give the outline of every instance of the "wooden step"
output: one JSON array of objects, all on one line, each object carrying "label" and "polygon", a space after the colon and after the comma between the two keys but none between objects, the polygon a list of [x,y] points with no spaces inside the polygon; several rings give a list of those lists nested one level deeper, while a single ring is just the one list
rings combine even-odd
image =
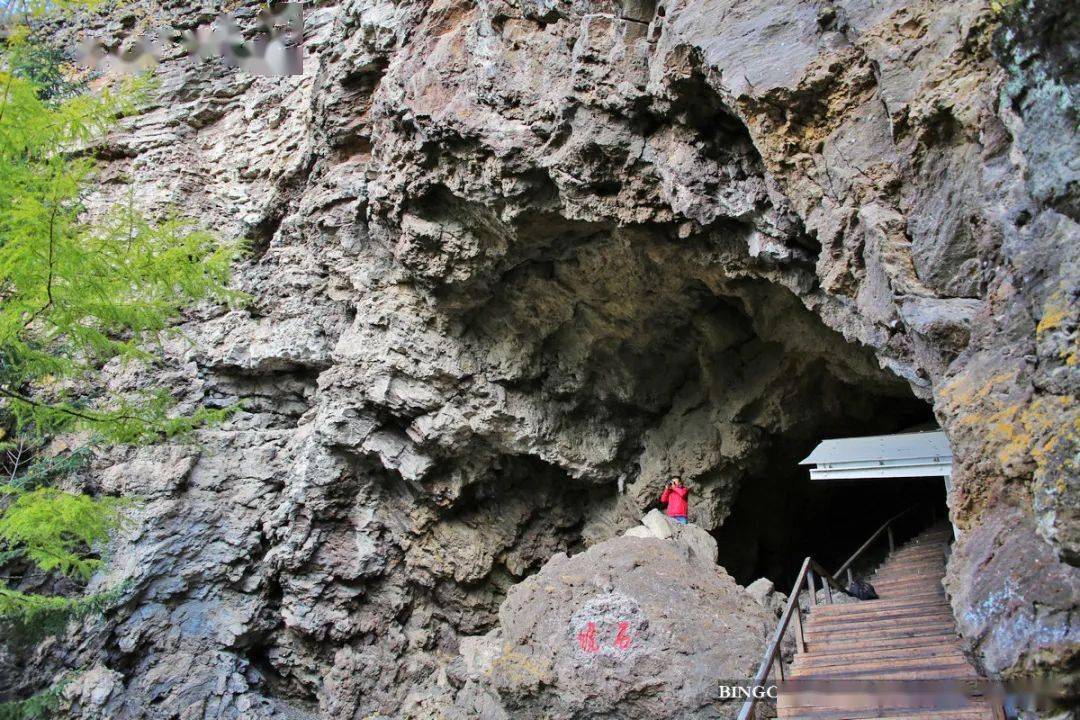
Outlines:
[{"label": "wooden step", "polygon": [[921,594],[943,590],[940,579],[933,577],[917,578],[899,581],[889,581],[873,584],[880,598],[895,598],[901,596],[909,596],[916,593]]},{"label": "wooden step", "polygon": [[878,576],[869,580],[876,590],[887,587],[895,587],[910,583],[932,583],[935,588],[941,585],[942,572],[928,572],[917,574]]},{"label": "wooden step", "polygon": [[834,613],[814,613],[809,616],[807,623],[814,624],[854,621],[869,619],[899,619],[944,613],[952,617],[949,605],[941,600],[934,602],[929,602],[919,605],[912,605],[900,607],[887,607],[865,608],[854,606],[848,612]]},{"label": "wooden step", "polygon": [[907,647],[936,647],[948,644],[953,645],[959,641],[955,632],[905,637],[883,638],[848,638],[833,640],[828,638],[807,643],[808,653],[836,653],[856,651],[892,650]]},{"label": "wooden step", "polygon": [[921,627],[955,627],[952,613],[946,612],[937,612],[918,615],[909,615],[905,617],[850,617],[828,621],[821,620],[807,623],[806,632],[808,636],[814,638],[849,631],[857,631],[861,634],[873,635],[879,630],[917,629]]},{"label": "wooden step", "polygon": [[902,567],[888,568],[880,569],[870,576],[872,583],[874,579],[893,578],[902,578],[912,576],[918,576],[928,574],[935,574],[939,577],[943,577],[946,566],[942,563],[935,565],[926,564],[920,565],[913,565]]},{"label": "wooden step", "polygon": [[954,627],[943,621],[918,625],[899,627],[894,630],[885,630],[880,627],[867,629],[859,628],[848,631],[830,629],[804,632],[804,639],[807,644],[819,648],[824,644],[835,645],[845,642],[862,642],[866,648],[880,647],[887,648],[887,645],[878,645],[894,640],[923,638],[928,636],[947,639],[951,642],[956,637]]},{"label": "wooden step", "polygon": [[931,528],[925,531],[906,543],[905,546],[909,546],[913,544],[926,541],[929,539],[938,539],[946,541],[951,541],[953,537],[953,529],[946,524],[941,524],[940,527]]},{"label": "wooden step", "polygon": [[944,575],[945,569],[943,565],[935,568],[928,568],[928,567],[878,572],[869,578],[870,582],[875,585],[881,582],[890,581],[896,581],[908,579],[916,579],[926,577],[933,577],[940,580]]},{"label": "wooden step", "polygon": [[931,567],[925,566],[883,571],[879,572],[872,576],[873,580],[881,581],[886,580],[901,580],[911,578],[916,578],[929,576],[933,576],[940,579],[944,573],[944,565],[940,565],[936,567]]},{"label": "wooden step", "polygon": [[875,584],[875,588],[880,599],[894,600],[909,597],[915,594],[921,594],[936,593],[944,590],[939,580],[933,579],[917,579],[891,583],[884,583],[879,586]]},{"label": "wooden step", "polygon": [[986,705],[978,705],[973,703],[969,707],[961,708],[933,710],[922,708],[865,708],[843,709],[797,706],[778,709],[779,718],[798,718],[806,720],[990,720],[994,717]]},{"label": "wooden step", "polygon": [[870,580],[872,584],[885,581],[891,581],[927,577],[934,577],[940,580],[944,575],[944,566],[940,566],[935,568],[915,568],[900,570],[879,572],[872,576]]},{"label": "wooden step", "polygon": [[936,645],[897,648],[889,649],[873,649],[833,653],[797,653],[793,665],[801,665],[807,667],[824,667],[832,665],[848,665],[861,662],[892,659],[901,660],[932,657],[964,657],[958,645],[944,644],[934,644]]},{"label": "wooden step", "polygon": [[884,563],[926,559],[932,558],[939,559],[945,557],[948,547],[945,543],[941,543],[922,546],[915,548],[898,551],[888,556],[884,559]]},{"label": "wooden step", "polygon": [[942,587],[940,576],[927,575],[919,578],[909,578],[901,580],[896,580],[890,579],[872,583],[880,595],[882,590],[910,591],[920,590],[924,592]]},{"label": "wooden step", "polygon": [[954,618],[948,605],[941,603],[930,605],[900,609],[887,609],[872,611],[855,611],[839,614],[819,614],[809,617],[806,622],[807,627],[829,628],[847,624],[852,624],[863,627],[892,622],[902,625],[910,622],[933,618],[939,620],[953,622]]},{"label": "wooden step", "polygon": [[882,562],[881,566],[893,564],[899,564],[915,562],[934,562],[945,561],[947,554],[947,547],[944,545],[935,545],[911,552],[902,552],[887,556]]},{"label": "wooden step", "polygon": [[887,651],[899,648],[952,645],[958,642],[958,637],[954,631],[930,631],[926,633],[886,637],[869,636],[860,633],[854,637],[839,638],[832,636],[807,642],[808,652],[817,653],[833,653],[869,650]]},{"label": "wooden step", "polygon": [[902,550],[886,557],[883,564],[898,563],[902,562],[943,559],[946,553],[946,546],[942,544],[940,545],[933,545],[911,550]]},{"label": "wooden step", "polygon": [[899,598],[875,600],[863,600],[859,602],[853,602],[839,606],[818,606],[811,611],[808,616],[811,620],[815,617],[857,617],[861,615],[878,615],[896,613],[920,612],[932,609],[950,607],[943,593],[938,593],[918,601],[905,602]]},{"label": "wooden step", "polygon": [[917,542],[912,542],[897,548],[892,555],[914,554],[929,548],[946,548],[952,541],[951,537],[943,536],[937,536],[935,537],[928,537],[921,539]]},{"label": "wooden step", "polygon": [[795,690],[780,690],[776,705],[778,711],[801,711],[809,714],[836,711],[855,713],[867,717],[861,713],[890,713],[894,716],[907,717],[906,713],[933,712],[962,712],[969,711],[988,712],[991,706],[984,698],[956,696],[949,699],[936,701],[931,697],[921,696],[905,697],[899,693],[888,699],[868,692],[855,692],[843,694],[803,689]]},{"label": "wooden step", "polygon": [[875,575],[870,581],[870,585],[873,585],[875,590],[879,587],[887,587],[890,585],[900,585],[907,583],[926,581],[930,581],[939,586],[942,581],[942,577],[945,573],[941,570],[934,572],[928,570],[924,572],[887,573],[882,575]]},{"label": "wooden step", "polygon": [[940,571],[944,569],[945,563],[943,559],[927,559],[929,560],[914,561],[899,563],[888,563],[879,567],[873,575],[878,576],[885,574],[898,574],[911,571],[922,571],[933,570]]},{"label": "wooden step", "polygon": [[930,603],[935,602],[947,602],[943,588],[926,593],[899,598],[881,598],[874,600],[863,600],[840,604],[826,604],[818,605],[811,609],[811,613],[822,613],[826,614],[839,613],[860,609],[895,607]]},{"label": "wooden step", "polygon": [[890,638],[870,637],[836,639],[827,637],[807,643],[808,651],[798,655],[822,655],[873,652],[890,653],[902,649],[952,647],[962,647],[958,636],[953,631],[925,636],[899,637]]},{"label": "wooden step", "polygon": [[902,658],[887,657],[882,660],[866,661],[854,665],[842,666],[838,665],[814,666],[792,666],[791,678],[858,678],[868,674],[877,677],[877,673],[905,673],[916,670],[939,671],[949,671],[957,677],[975,677],[975,670],[963,655],[955,656],[910,657]]},{"label": "wooden step", "polygon": [[[804,620],[805,651],[797,653],[787,676],[793,680],[835,681],[840,680],[897,681],[933,679],[948,680],[967,680],[979,677],[962,650],[951,607],[941,582],[946,570],[945,555],[952,531],[942,527],[924,533],[891,553],[869,578],[880,596],[878,600],[813,606]],[[860,720],[873,718],[899,720],[994,720],[995,716],[988,704],[980,699],[954,698],[954,707],[924,707],[934,699],[905,697],[886,691],[875,694],[869,684],[865,692],[856,690],[844,693],[782,691],[777,705],[779,717],[812,720]],[[913,704],[905,707],[880,707],[887,702]]]},{"label": "wooden step", "polygon": [[880,567],[871,577],[881,577],[886,575],[895,576],[901,576],[931,572],[943,573],[945,569],[945,563],[942,561],[925,561],[917,563],[906,563],[902,565],[890,565]]},{"label": "wooden step", "polygon": [[[978,674],[968,665],[935,669],[927,667],[896,670],[875,670],[842,672],[826,675],[818,673],[811,676],[802,676],[797,679],[836,680],[900,681],[913,680],[921,681],[932,680],[952,680],[961,681],[978,679]],[[793,680],[798,677],[792,674]]]},{"label": "wooden step", "polygon": [[856,627],[849,629],[831,629],[823,631],[805,631],[806,642],[838,642],[846,640],[862,640],[867,642],[903,638],[914,638],[928,635],[950,637],[955,636],[955,624],[950,621],[935,621],[912,625],[908,625],[891,628],[879,626],[864,629]]},{"label": "wooden step", "polygon": [[818,657],[806,654],[801,654],[796,657],[791,667],[795,669],[829,671],[829,668],[859,668],[873,666],[884,666],[898,668],[916,666],[923,664],[945,663],[952,664],[956,662],[967,663],[967,658],[956,648],[947,648],[944,652],[931,654],[923,653],[913,656],[904,651],[890,655],[884,654],[866,655],[858,659],[857,663],[845,662],[837,657],[824,661]]},{"label": "wooden step", "polygon": [[885,562],[901,559],[920,557],[935,556],[940,553],[944,555],[949,546],[945,543],[930,543],[901,549],[887,556]]},{"label": "wooden step", "polygon": [[941,620],[956,621],[950,608],[943,601],[932,604],[923,604],[923,606],[912,606],[904,608],[884,608],[872,610],[864,610],[841,613],[820,613],[815,615],[811,614],[805,622],[807,625],[830,626],[845,623],[860,623],[891,620],[902,623],[911,620],[916,620],[920,617],[939,616]]},{"label": "wooden step", "polygon": [[943,590],[940,581],[925,579],[883,584],[875,587],[880,599],[898,599],[917,594],[923,594],[934,593]]},{"label": "wooden step", "polygon": [[904,546],[898,549],[887,557],[889,558],[904,557],[924,554],[928,552],[944,551],[948,547],[948,543],[943,540],[935,540],[926,542]]}]

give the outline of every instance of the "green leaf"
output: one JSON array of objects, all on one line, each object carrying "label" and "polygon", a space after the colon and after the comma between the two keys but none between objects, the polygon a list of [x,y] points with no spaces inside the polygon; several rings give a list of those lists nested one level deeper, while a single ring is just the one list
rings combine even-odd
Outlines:
[{"label": "green leaf", "polygon": [[24,700],[0,703],[0,720],[45,720],[53,717],[55,712],[59,705],[60,697],[65,686],[72,680],[66,676],[47,689]]},{"label": "green leaf", "polygon": [[47,487],[21,493],[10,485],[0,487],[0,491],[14,496],[14,500],[0,515],[0,542],[13,549],[22,549],[27,557],[44,571],[55,570],[67,576],[87,580],[100,565],[102,561],[89,555],[96,545],[107,541],[111,532],[119,526],[122,516],[120,510],[124,501],[106,496],[98,498]]}]

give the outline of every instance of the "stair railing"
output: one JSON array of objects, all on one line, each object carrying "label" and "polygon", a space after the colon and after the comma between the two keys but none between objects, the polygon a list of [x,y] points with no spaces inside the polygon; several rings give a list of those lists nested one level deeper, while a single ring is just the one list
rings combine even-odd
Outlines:
[{"label": "stair railing", "polygon": [[921,506],[917,504],[909,507],[886,520],[834,573],[832,577],[839,577],[846,572],[849,586],[853,581],[852,566],[874,543],[884,532],[887,536],[890,554],[895,550],[895,537],[893,528],[894,522]]},{"label": "stair railing", "polygon": [[[846,590],[823,567],[810,557],[806,557],[797,576],[793,589],[775,632],[753,681],[755,687],[764,686],[774,666],[780,680],[785,679],[781,651],[783,639],[790,624],[794,621],[796,646],[799,652],[805,652],[806,646],[803,625],[802,610],[799,604],[799,592],[805,582],[808,593],[810,607],[817,605],[817,591],[815,577],[820,578],[826,604],[832,604],[832,587],[843,593]],[[749,720],[758,699],[752,692],[739,712],[738,720]]]},{"label": "stair railing", "polygon": [[[783,640],[790,624],[794,621],[796,647],[798,652],[806,652],[806,646],[801,607],[799,603],[799,593],[805,583],[808,594],[808,609],[817,605],[817,593],[815,577],[820,578],[826,604],[832,604],[832,587],[843,593],[848,592],[835,578],[847,571],[849,585],[853,579],[851,568],[855,561],[862,556],[883,533],[887,534],[890,553],[895,549],[895,539],[893,531],[893,523],[919,506],[913,505],[885,521],[836,572],[831,574],[809,556],[804,559],[786,606],[753,681],[755,687],[764,687],[774,667],[779,680],[785,680],[781,650]],[[749,720],[759,699],[756,693],[751,693],[737,716],[737,720]]]}]

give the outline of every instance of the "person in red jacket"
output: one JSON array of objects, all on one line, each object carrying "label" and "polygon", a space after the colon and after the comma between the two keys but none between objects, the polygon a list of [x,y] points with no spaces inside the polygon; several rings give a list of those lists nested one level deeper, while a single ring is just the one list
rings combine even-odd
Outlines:
[{"label": "person in red jacket", "polygon": [[690,490],[687,486],[683,485],[680,478],[675,477],[664,490],[661,496],[661,503],[667,503],[666,514],[674,520],[682,524],[687,524],[688,504],[687,498]]}]

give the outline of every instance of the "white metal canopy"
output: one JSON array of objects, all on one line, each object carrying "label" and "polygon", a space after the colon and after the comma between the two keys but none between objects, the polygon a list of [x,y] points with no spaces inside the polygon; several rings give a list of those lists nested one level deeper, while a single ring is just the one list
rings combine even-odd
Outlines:
[{"label": "white metal canopy", "polygon": [[811,480],[836,480],[942,476],[949,480],[951,474],[952,452],[944,432],[939,431],[913,432],[888,435],[823,440],[800,465],[817,465],[810,469]]}]

